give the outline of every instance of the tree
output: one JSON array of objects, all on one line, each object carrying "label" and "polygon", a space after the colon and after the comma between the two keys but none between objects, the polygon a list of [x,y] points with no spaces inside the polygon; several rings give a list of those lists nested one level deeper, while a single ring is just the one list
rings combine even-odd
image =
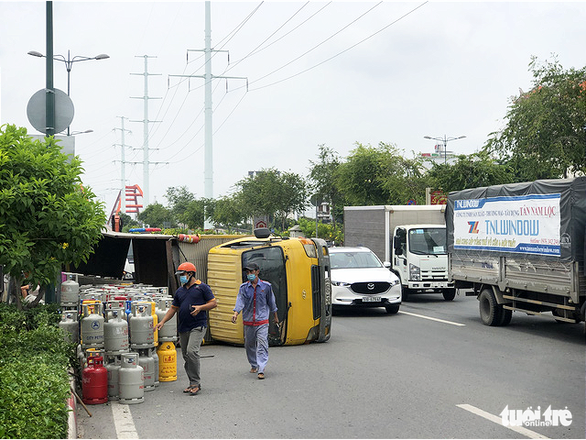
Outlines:
[{"label": "tree", "polygon": [[340,164],[340,159],[337,153],[330,148],[323,145],[319,145],[318,162],[310,161],[311,166],[309,175],[309,179],[311,183],[310,188],[316,198],[316,201],[323,201],[329,204],[334,228],[336,223],[336,217],[343,205],[343,198],[336,181],[335,176]]},{"label": "tree", "polygon": [[209,205],[211,208],[211,218],[214,224],[218,226],[222,225],[230,229],[235,228],[246,221],[247,216],[244,210],[244,207],[240,198],[235,195],[220,198],[215,200]]},{"label": "tree", "polygon": [[121,220],[123,225],[123,232],[128,232],[130,228],[140,227],[140,223],[131,218],[132,217],[125,213],[120,211],[119,214]]},{"label": "tree", "polygon": [[557,178],[586,172],[586,68],[563,70],[554,54],[553,61],[540,65],[536,57],[532,57],[529,68],[533,75],[533,88],[528,92],[521,91],[519,96],[512,97],[506,117],[508,122],[502,131],[491,134],[485,150],[496,155],[500,162],[508,162],[515,171],[517,181],[529,181],[542,178]]},{"label": "tree", "polygon": [[432,169],[428,171],[429,185],[434,188],[442,190],[444,193],[471,188],[488,186],[492,185],[510,183],[514,181],[514,175],[511,169],[507,166],[498,163],[485,152],[479,152],[467,156],[463,155],[458,156],[456,163],[452,164],[447,163],[433,164]]},{"label": "tree", "polygon": [[106,219],[103,204],[97,200],[90,188],[82,186],[81,177],[82,169],[80,159],[63,154],[56,139],[32,140],[27,134],[27,129],[5,124],[0,129],[0,262],[19,288],[25,276],[28,282],[42,286],[54,283],[64,265],[86,262],[100,238]]},{"label": "tree", "polygon": [[281,172],[273,168],[262,170],[254,175],[240,181],[236,184],[240,189],[237,195],[247,215],[251,217],[257,215],[268,215],[280,220],[283,230],[285,226],[286,215],[302,212],[307,206],[308,191],[305,181],[298,175],[294,173]]},{"label": "tree", "polygon": [[170,224],[170,227],[175,227],[175,222],[171,211],[159,203],[155,203],[147,206],[143,211],[138,214],[138,220],[146,224],[150,227],[156,227],[161,228],[165,227],[165,223]]},{"label": "tree", "polygon": [[421,171],[421,162],[417,159],[407,159],[403,157],[396,147],[381,142],[376,148],[369,145],[356,144],[357,146],[351,153],[346,162],[340,164],[335,174],[336,182],[346,201],[350,205],[406,204],[411,198],[422,203],[425,196],[425,185]]}]

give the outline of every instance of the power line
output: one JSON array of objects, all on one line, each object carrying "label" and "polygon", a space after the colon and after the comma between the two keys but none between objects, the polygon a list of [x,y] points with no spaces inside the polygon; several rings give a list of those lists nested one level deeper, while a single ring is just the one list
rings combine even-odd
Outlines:
[{"label": "power line", "polygon": [[[426,1],[392,22],[369,36],[351,46],[340,52],[332,56],[313,66],[288,77],[263,86],[261,86],[248,90],[251,91],[255,91],[272,86],[291,79],[302,74],[307,72],[337,57],[359,45],[387,29],[388,28],[414,12],[429,2]],[[260,79],[251,81],[250,84],[257,82],[261,79],[265,78],[276,71],[262,77]],[[286,66],[286,65],[278,69],[279,70]],[[290,61],[287,65],[292,63]]]}]

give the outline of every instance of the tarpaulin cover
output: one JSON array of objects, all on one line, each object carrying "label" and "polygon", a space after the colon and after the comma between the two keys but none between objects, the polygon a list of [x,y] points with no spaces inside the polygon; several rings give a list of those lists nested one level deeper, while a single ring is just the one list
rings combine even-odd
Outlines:
[{"label": "tarpaulin cover", "polygon": [[448,253],[457,253],[470,251],[503,255],[524,255],[530,258],[549,259],[553,258],[568,261],[578,260],[583,268],[586,243],[584,238],[586,229],[586,176],[571,179],[539,180],[532,182],[499,185],[449,192],[446,214]]}]

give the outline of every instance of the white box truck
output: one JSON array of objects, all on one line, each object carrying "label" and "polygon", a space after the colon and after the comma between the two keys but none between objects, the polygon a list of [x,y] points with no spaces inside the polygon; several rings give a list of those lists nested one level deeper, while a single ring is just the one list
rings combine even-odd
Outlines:
[{"label": "white box truck", "polygon": [[445,205],[378,205],[374,206],[344,206],[344,236],[345,246],[367,246],[400,278],[402,287],[402,299],[406,300],[412,293],[441,293],[446,301],[453,300],[456,292],[453,282],[448,281],[445,217]]}]

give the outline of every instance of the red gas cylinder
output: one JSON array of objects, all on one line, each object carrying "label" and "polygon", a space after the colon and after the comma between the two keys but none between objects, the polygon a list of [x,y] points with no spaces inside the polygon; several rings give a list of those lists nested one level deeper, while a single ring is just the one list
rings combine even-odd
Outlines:
[{"label": "red gas cylinder", "polygon": [[100,404],[108,402],[108,387],[107,378],[108,374],[107,370],[103,365],[103,356],[92,356],[87,359],[88,365],[82,372],[82,384],[83,402],[86,404]]}]

